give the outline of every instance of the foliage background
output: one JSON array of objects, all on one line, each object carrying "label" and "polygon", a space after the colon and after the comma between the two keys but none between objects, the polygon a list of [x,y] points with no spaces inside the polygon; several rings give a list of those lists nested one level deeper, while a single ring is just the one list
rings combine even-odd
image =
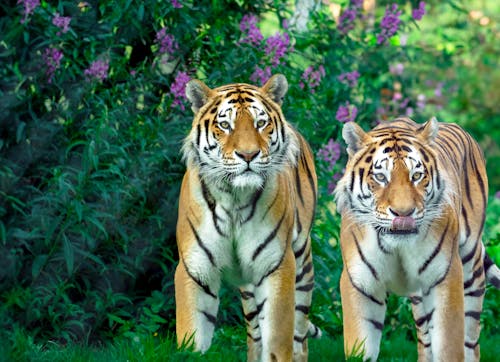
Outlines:
[{"label": "foliage background", "polygon": [[[343,122],[353,118],[366,129],[383,120],[407,113],[420,123],[434,115],[443,121],[458,122],[474,135],[486,153],[490,184],[490,203],[486,222],[485,241],[491,254],[499,262],[500,218],[500,114],[499,20],[500,6],[494,1],[428,1],[421,21],[411,13],[421,5],[413,1],[395,1],[397,16],[387,17],[394,2],[379,1],[373,10],[362,10],[360,1],[317,4],[304,30],[298,28],[291,3],[278,1],[155,1],[119,0],[114,2],[11,0],[0,3],[0,203],[0,332],[6,341],[25,333],[38,342],[98,344],[116,338],[135,339],[144,335],[171,334],[175,327],[173,273],[177,260],[174,231],[179,187],[184,168],[178,152],[193,117],[182,92],[188,78],[200,78],[212,87],[231,82],[262,82],[272,73],[284,73],[291,85],[283,107],[286,118],[306,136],[316,153],[321,191],[317,222],[313,230],[316,281],[312,317],[331,336],[341,335],[341,314],[338,281],[342,264],[337,243],[339,219],[330,193],[343,168],[346,157],[340,135]],[[392,297],[384,331],[388,335],[404,333],[409,340],[414,338],[408,302]],[[488,288],[482,320],[485,334],[498,339],[499,292]],[[233,290],[224,288],[219,316],[220,325],[242,325],[240,305]]]}]

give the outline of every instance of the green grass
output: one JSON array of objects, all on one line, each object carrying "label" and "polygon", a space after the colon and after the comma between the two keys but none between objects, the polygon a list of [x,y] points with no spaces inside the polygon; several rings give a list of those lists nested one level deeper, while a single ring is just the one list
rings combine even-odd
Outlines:
[{"label": "green grass", "polygon": [[[246,349],[243,332],[239,329],[223,328],[216,333],[212,347],[204,355],[190,351],[177,351],[175,345],[174,339],[171,335],[166,337],[150,336],[141,338],[123,339],[102,347],[86,347],[77,345],[65,346],[49,343],[45,345],[38,345],[33,343],[30,337],[17,331],[11,339],[0,342],[0,361],[61,362],[122,362],[193,361],[212,361],[223,362],[242,361],[246,360]],[[344,360],[343,343],[341,336],[337,338],[326,336],[316,340],[310,339],[310,350],[309,361],[339,361]],[[402,336],[395,336],[394,338],[382,340],[380,361],[416,361],[416,343],[407,340]],[[481,361],[497,361],[500,354],[500,335],[488,335],[481,336],[482,356]]]}]

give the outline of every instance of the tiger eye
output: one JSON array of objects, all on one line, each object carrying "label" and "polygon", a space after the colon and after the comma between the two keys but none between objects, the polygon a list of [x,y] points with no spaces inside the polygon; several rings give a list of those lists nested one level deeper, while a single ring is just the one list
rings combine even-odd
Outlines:
[{"label": "tiger eye", "polygon": [[374,173],[374,178],[378,181],[382,183],[386,183],[387,181],[387,180],[386,176],[382,173],[376,173],[375,175]]},{"label": "tiger eye", "polygon": [[258,120],[256,124],[258,128],[261,128],[266,125],[267,122],[264,120]]},{"label": "tiger eye", "polygon": [[230,126],[229,122],[225,121],[221,121],[223,122],[218,123],[218,125],[221,129],[226,130],[230,128]]},{"label": "tiger eye", "polygon": [[418,181],[423,177],[423,173],[419,172],[414,172],[411,178],[411,179],[413,182],[417,182]]}]

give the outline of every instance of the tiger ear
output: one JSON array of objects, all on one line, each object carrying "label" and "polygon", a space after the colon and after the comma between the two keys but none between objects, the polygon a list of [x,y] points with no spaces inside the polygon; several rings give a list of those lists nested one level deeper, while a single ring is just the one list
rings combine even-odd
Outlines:
[{"label": "tiger ear", "polygon": [[208,99],[212,96],[213,92],[206,84],[199,80],[195,79],[188,81],[185,93],[187,98],[191,104],[191,108],[195,114],[207,103]]},{"label": "tiger ear", "polygon": [[360,126],[353,122],[347,122],[343,127],[342,136],[347,145],[347,151],[350,157],[352,156],[362,148],[364,144],[369,143],[370,137]]},{"label": "tiger ear", "polygon": [[436,137],[438,133],[439,129],[439,123],[436,118],[437,117],[433,117],[429,120],[422,126],[417,130],[417,136],[424,144],[431,143]]},{"label": "tiger ear", "polygon": [[284,97],[288,89],[288,84],[287,80],[285,76],[281,74],[276,74],[269,79],[261,89],[265,93],[277,104],[281,105]]}]

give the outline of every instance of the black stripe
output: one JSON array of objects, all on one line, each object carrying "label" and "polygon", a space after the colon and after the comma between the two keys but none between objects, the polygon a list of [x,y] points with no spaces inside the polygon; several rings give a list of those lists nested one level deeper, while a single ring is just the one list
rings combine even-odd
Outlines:
[{"label": "black stripe", "polygon": [[199,236],[192,223],[190,219],[188,217],[188,222],[194,235],[198,245],[205,253],[207,256],[210,262],[214,267],[216,266],[213,254],[212,253],[203,242]]},{"label": "black stripe", "polygon": [[465,346],[466,347],[470,349],[474,349],[478,346],[479,342],[477,340],[475,343],[471,342],[467,342],[467,340],[464,344]]},{"label": "black stripe", "polygon": [[250,300],[248,299],[254,298],[254,294],[251,292],[242,290],[241,292],[240,290],[240,292],[242,299],[246,300]]},{"label": "black stripe", "polygon": [[478,321],[480,320],[480,318],[481,312],[475,311],[468,311],[466,312],[465,313],[465,317],[470,317]]},{"label": "black stripe", "polygon": [[281,218],[278,223],[273,230],[265,240],[260,244],[258,246],[254,252],[252,256],[252,262],[253,260],[254,262],[257,257],[268,244],[275,238],[284,219],[286,213],[283,213],[282,217]]},{"label": "black stripe", "polygon": [[480,267],[474,271],[470,279],[465,282],[464,283],[464,289],[466,289],[473,285],[474,281],[480,276],[483,274],[483,267]]},{"label": "black stripe", "polygon": [[252,312],[245,314],[244,317],[248,322],[251,322],[256,316],[260,314],[267,299],[266,297],[260,304],[256,305],[256,310]]},{"label": "black stripe", "polygon": [[302,246],[299,250],[295,251],[294,252],[295,259],[297,259],[301,257],[305,250],[308,244],[308,238],[306,238]]},{"label": "black stripe", "polygon": [[354,233],[352,233],[359,256],[360,254],[361,259],[363,262],[369,269],[371,273],[376,280],[379,280],[378,274],[376,270],[373,266],[366,258],[360,247],[359,242]]},{"label": "black stripe", "polygon": [[247,333],[247,336],[250,338],[255,342],[259,342],[262,338],[261,336],[255,337],[254,337],[249,333]]},{"label": "black stripe", "polygon": [[299,171],[298,167],[295,168],[295,173],[296,189],[300,200],[302,205],[304,205],[304,203],[301,186],[301,182],[300,178]]},{"label": "black stripe", "polygon": [[369,299],[373,302],[381,306],[385,305],[383,304],[385,303],[378,300],[373,296],[369,294],[362,289],[354,283],[351,276],[349,272],[346,267],[346,271],[350,281],[351,285],[361,294]]},{"label": "black stripe", "polygon": [[464,205],[462,205],[462,216],[463,216],[462,220],[465,221],[466,237],[466,239],[468,239],[471,233],[471,229],[469,223],[468,216],[467,218],[467,213],[465,209]]},{"label": "black stripe", "polygon": [[296,305],[295,308],[296,311],[299,311],[306,315],[309,313],[310,307],[311,306],[301,305]]},{"label": "black stripe", "polygon": [[205,311],[201,311],[201,312],[207,319],[211,324],[215,325],[216,323],[216,317],[213,315]]},{"label": "black stripe", "polygon": [[422,298],[421,296],[412,296],[408,298],[410,299],[410,300],[413,305],[417,305],[421,303],[423,299]]},{"label": "black stripe", "polygon": [[262,218],[263,221],[266,217],[268,213],[273,207],[275,204],[277,200],[279,195],[279,191],[277,191],[275,196],[273,200],[269,205],[267,209]]},{"label": "black stripe", "polygon": [[477,239],[471,251],[467,254],[461,259],[463,265],[464,265],[470,261],[474,256],[476,252],[478,246],[478,242]]},{"label": "black stripe", "polygon": [[197,126],[196,140],[196,144],[199,149],[201,138],[201,127],[199,123]]},{"label": "black stripe", "polygon": [[442,234],[441,238],[437,246],[433,251],[432,253],[427,259],[421,267],[419,268],[418,273],[420,274],[424,272],[428,266],[432,261],[438,254],[440,251],[445,238],[446,237],[449,224],[447,224],[445,229]]},{"label": "black stripe", "polygon": [[378,231],[377,234],[377,243],[380,250],[385,254],[391,254],[391,252],[385,248],[383,244],[382,243],[380,235],[380,231]]},{"label": "black stripe", "polygon": [[294,282],[298,283],[301,281],[304,276],[312,270],[313,266],[312,262],[308,262],[303,268],[301,273],[296,275],[296,281]]},{"label": "black stripe", "polygon": [[369,322],[378,330],[381,331],[383,330],[383,323],[380,322],[376,320],[372,319],[365,319]]},{"label": "black stripe", "polygon": [[431,345],[430,341],[429,343],[425,343],[419,338],[417,338],[418,343],[422,345],[425,348],[429,348]]},{"label": "black stripe", "polygon": [[296,287],[295,291],[307,292],[311,291],[314,287],[314,283],[310,283],[308,284],[304,284],[306,285]]},{"label": "black stripe", "polygon": [[415,321],[416,326],[420,328],[424,323],[429,322],[432,318],[434,310],[433,308],[429,313],[420,318],[419,318],[416,320]]},{"label": "black stripe", "polygon": [[215,199],[211,193],[210,192],[206,184],[203,180],[200,179],[200,183],[203,197],[212,215],[212,220],[215,228],[219,235],[223,236],[227,236],[221,229],[218,222],[218,221],[222,219],[217,215],[216,210],[216,203]]},{"label": "black stripe", "polygon": [[186,264],[182,258],[181,261],[183,264],[188,275],[196,284],[202,288],[205,293],[211,296],[215,299],[217,299],[217,296],[210,290],[209,286],[205,284],[194,276],[189,270]]},{"label": "black stripe", "polygon": [[307,333],[306,335],[302,337],[296,336],[294,336],[294,341],[301,343],[302,343],[306,340],[307,336]]},{"label": "black stripe", "polygon": [[483,296],[485,292],[485,288],[483,287],[470,292],[465,293],[465,296],[474,297],[479,297]]},{"label": "black stripe", "polygon": [[285,249],[279,260],[277,264],[270,269],[260,280],[255,286],[257,287],[261,285],[264,280],[270,275],[276,271],[280,266],[284,259],[286,252],[287,252],[286,249]]},{"label": "black stripe", "polygon": [[251,206],[251,210],[248,216],[243,222],[244,223],[248,222],[254,215],[256,210],[256,208],[258,201],[262,195],[263,193],[263,189],[261,188],[254,194],[251,201],[249,205],[246,205],[240,209],[248,208],[247,207]]}]

